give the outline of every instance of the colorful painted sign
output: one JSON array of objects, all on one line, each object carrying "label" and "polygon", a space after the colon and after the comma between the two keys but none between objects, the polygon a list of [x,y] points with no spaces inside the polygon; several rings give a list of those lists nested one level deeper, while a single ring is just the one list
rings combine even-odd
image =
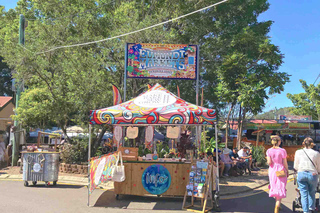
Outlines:
[{"label": "colorful painted sign", "polygon": [[153,44],[143,43],[139,44],[129,43],[127,45],[127,67],[126,69],[128,78],[158,78],[177,79],[181,79],[196,80],[197,76],[197,57],[198,47],[197,45],[177,44]]},{"label": "colorful painted sign", "polygon": [[118,158],[119,152],[116,152],[112,154],[108,154],[97,158],[92,158],[90,162],[90,188],[89,193],[91,194],[94,189],[101,183],[111,180],[111,171],[112,167],[118,164]]},{"label": "colorful painted sign", "polygon": [[171,176],[169,172],[165,167],[161,165],[156,164],[150,166],[146,168],[142,175],[142,184],[145,190],[151,194],[159,195],[162,194],[168,190],[171,184]]},{"label": "colorful painted sign", "polygon": [[262,128],[266,130],[282,130],[289,129],[306,130],[312,128],[312,125],[309,125],[309,123],[258,123],[260,124],[252,123],[246,123],[245,127],[247,128],[245,129],[251,129],[256,130],[260,128],[260,129]]}]

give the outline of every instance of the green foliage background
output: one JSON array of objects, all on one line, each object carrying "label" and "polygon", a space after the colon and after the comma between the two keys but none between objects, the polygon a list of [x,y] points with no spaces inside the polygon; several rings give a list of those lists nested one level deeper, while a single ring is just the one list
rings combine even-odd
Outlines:
[{"label": "green foliage background", "polygon": [[[134,43],[195,44],[200,46],[200,84],[204,89],[204,106],[216,108],[218,112],[230,103],[239,104],[243,109],[243,120],[246,113],[256,114],[261,112],[269,96],[282,91],[285,83],[289,81],[289,74],[278,71],[284,57],[279,48],[272,43],[268,35],[273,21],[258,21],[257,17],[269,8],[268,0],[231,0],[218,6],[152,29],[108,41],[77,47],[57,49],[49,52],[44,52],[55,47],[98,40],[130,32],[162,22],[213,4],[213,0],[143,0],[139,1],[121,0],[20,0],[17,7],[6,12],[0,6],[0,47],[1,55],[10,68],[16,70],[14,78],[23,79],[28,88],[22,95],[16,118],[25,126],[46,127],[57,125],[66,133],[66,127],[71,124],[87,126],[89,113],[93,109],[104,108],[112,105],[112,93],[111,84],[116,85],[123,92],[124,56],[126,42]],[[195,81],[128,79],[127,86],[127,99],[134,97],[145,90],[148,83],[153,84],[157,82],[174,92],[179,84],[182,99],[195,103]],[[25,33],[25,46],[18,45],[19,14],[24,14],[28,23]],[[93,140],[97,147],[101,138]],[[96,132],[103,127],[94,127]],[[102,133],[107,130],[104,126]]]}]

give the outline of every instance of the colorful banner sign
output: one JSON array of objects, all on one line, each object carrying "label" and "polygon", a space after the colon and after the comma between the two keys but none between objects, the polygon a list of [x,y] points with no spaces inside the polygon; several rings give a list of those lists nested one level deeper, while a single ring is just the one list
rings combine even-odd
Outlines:
[{"label": "colorful banner sign", "polygon": [[156,164],[150,166],[145,169],[142,175],[142,184],[145,190],[151,194],[159,195],[162,194],[168,190],[171,184],[171,176],[169,172],[165,167],[161,165]]},{"label": "colorful banner sign", "polygon": [[129,43],[127,45],[127,51],[126,53],[127,59],[126,63],[127,65],[126,69],[128,78],[152,78],[181,79],[196,80],[197,76],[197,57],[198,47],[197,45],[177,44],[153,44],[143,43],[139,44]]},{"label": "colorful banner sign", "polygon": [[256,130],[260,128],[262,128],[266,130],[274,130],[283,129],[287,128],[288,124],[280,123],[246,123],[245,125],[247,129],[252,129]]},{"label": "colorful banner sign", "polygon": [[280,120],[312,120],[312,117],[308,115],[280,115]]},{"label": "colorful banner sign", "polygon": [[89,194],[91,194],[96,187],[101,183],[106,182],[111,180],[111,171],[112,167],[118,164],[119,157],[118,159],[119,152],[115,152],[115,153],[105,155],[98,158],[92,158],[90,161],[90,187]]},{"label": "colorful banner sign", "polygon": [[[270,130],[294,129],[301,130],[306,130],[310,129],[310,127],[309,123],[246,123],[245,125],[246,129],[251,129],[255,130],[259,129]],[[311,127],[312,129],[312,124]]]}]

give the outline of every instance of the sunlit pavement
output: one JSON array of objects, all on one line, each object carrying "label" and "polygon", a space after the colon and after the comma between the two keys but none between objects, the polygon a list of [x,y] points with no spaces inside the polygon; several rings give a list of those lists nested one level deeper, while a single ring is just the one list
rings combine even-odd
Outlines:
[{"label": "sunlit pavement", "polygon": [[[94,191],[90,199],[90,207],[87,207],[87,188],[83,186],[59,184],[56,186],[45,187],[43,183],[36,186],[24,187],[22,181],[0,181],[0,200],[1,212],[28,212],[32,213],[55,212],[132,212],[150,212],[151,209],[154,212],[187,212],[182,210],[182,198],[175,198],[127,196],[120,196],[120,200],[116,200],[113,191],[108,191],[97,189]],[[240,194],[232,196],[223,197],[220,202],[222,212],[273,212],[274,204],[274,198],[268,198],[267,187],[244,194]],[[291,180],[287,186],[287,198],[283,200],[281,212],[291,212],[292,202],[296,195],[295,186]]]}]

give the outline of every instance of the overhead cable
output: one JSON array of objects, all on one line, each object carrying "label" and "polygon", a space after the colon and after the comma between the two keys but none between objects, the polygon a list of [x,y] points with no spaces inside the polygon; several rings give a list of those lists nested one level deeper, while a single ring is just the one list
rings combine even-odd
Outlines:
[{"label": "overhead cable", "polygon": [[61,46],[55,47],[45,51],[35,53],[37,54],[41,54],[53,51],[58,49],[67,48],[73,47],[82,46],[88,45],[114,39],[122,37],[136,33],[153,28],[179,19],[183,18],[210,8],[226,2],[229,0],[224,0],[219,2],[208,6],[192,12],[186,14],[157,24],[144,28],[138,30],[112,37],[94,41],[83,43],[76,44],[70,45]]}]

